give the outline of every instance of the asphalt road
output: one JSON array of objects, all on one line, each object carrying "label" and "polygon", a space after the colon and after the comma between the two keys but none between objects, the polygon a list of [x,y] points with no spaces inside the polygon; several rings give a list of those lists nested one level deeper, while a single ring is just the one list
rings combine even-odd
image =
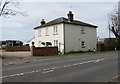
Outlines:
[{"label": "asphalt road", "polygon": [[118,76],[118,52],[108,52],[110,53],[106,53],[96,54],[87,55],[79,56],[81,55],[67,56],[63,56],[49,57],[45,57],[41,60],[38,60],[41,58],[37,57],[37,61],[33,61],[29,63],[24,63],[12,65],[3,66],[2,69],[3,70],[2,79],[3,82],[106,82]]}]

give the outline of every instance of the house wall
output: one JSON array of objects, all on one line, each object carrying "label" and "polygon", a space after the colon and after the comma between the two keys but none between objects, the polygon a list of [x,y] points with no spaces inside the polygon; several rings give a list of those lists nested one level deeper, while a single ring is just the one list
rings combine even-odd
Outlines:
[{"label": "house wall", "polygon": [[[64,39],[63,34],[64,34],[63,31],[63,24],[58,24],[54,25],[41,28],[41,36],[38,36],[38,29],[35,29],[35,40],[34,38],[35,42],[35,47],[43,47],[45,46],[41,44],[40,46],[39,42],[41,41],[42,42],[51,42],[53,47],[54,45],[54,40],[58,40],[58,43],[62,44],[60,45],[58,45],[58,48],[60,47],[59,46],[63,45],[64,44],[64,40],[63,37]],[[58,27],[58,33],[56,34],[54,34],[53,27],[57,25]],[[45,34],[45,28],[48,28],[48,35]],[[62,46],[62,47],[63,47],[64,46]],[[59,49],[58,49],[58,50],[59,50]]]},{"label": "house wall", "polygon": [[[81,34],[81,27],[83,26],[69,24],[65,24],[65,52],[76,51],[80,51],[80,50],[84,51],[88,51],[89,49],[92,50],[95,48],[96,48],[97,39],[96,34],[96,28],[88,27],[84,27],[85,31],[85,34]],[[81,48],[81,41],[85,41],[85,48]]]},{"label": "house wall", "polygon": [[32,42],[36,43],[35,42],[35,38],[34,38],[30,41],[29,42],[29,46],[32,46]]}]

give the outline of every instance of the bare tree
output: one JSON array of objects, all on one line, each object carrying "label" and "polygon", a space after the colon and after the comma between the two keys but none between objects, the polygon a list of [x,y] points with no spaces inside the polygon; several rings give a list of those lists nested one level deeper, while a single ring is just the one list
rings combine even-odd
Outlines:
[{"label": "bare tree", "polygon": [[115,36],[116,38],[120,38],[120,34],[119,33],[120,31],[119,26],[120,24],[119,19],[119,15],[118,6],[116,6],[114,10],[115,11],[113,11],[108,14],[109,18],[108,23],[108,29],[109,27],[110,31],[112,31],[112,32]]},{"label": "bare tree", "polygon": [[108,16],[109,16],[108,25],[109,30],[112,31],[112,32],[115,36],[117,38],[116,42],[117,40],[117,49],[120,50],[120,0],[118,3],[118,6],[115,7],[114,11],[110,12]]},{"label": "bare tree", "polygon": [[22,8],[20,6],[20,2],[17,0],[0,0],[0,18],[1,16],[8,17],[12,15],[14,16],[15,15],[19,14],[25,16],[27,16],[26,11],[22,12],[17,10],[15,10],[15,8],[18,9]]}]

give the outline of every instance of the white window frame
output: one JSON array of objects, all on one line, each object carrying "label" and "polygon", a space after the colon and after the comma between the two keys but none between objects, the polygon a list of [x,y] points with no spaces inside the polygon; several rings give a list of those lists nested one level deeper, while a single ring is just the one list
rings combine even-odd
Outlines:
[{"label": "white window frame", "polygon": [[81,48],[85,48],[86,46],[85,45],[85,41],[81,41]]},{"label": "white window frame", "polygon": [[85,34],[85,28],[83,27],[81,27],[81,34]]},{"label": "white window frame", "polygon": [[49,28],[47,26],[45,29],[45,35],[48,35]]},{"label": "white window frame", "polygon": [[54,26],[53,29],[54,34],[58,33],[58,26]]},{"label": "white window frame", "polygon": [[54,40],[54,46],[57,46],[58,48],[58,40]]},{"label": "white window frame", "polygon": [[38,44],[40,48],[41,46],[41,41],[38,41]]},{"label": "white window frame", "polygon": [[38,37],[41,36],[41,29],[38,29]]}]

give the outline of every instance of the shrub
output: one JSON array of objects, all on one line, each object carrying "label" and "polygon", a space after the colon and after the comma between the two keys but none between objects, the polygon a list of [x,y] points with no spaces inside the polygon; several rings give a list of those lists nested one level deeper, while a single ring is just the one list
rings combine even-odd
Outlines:
[{"label": "shrub", "polygon": [[50,42],[47,42],[45,43],[49,45],[52,46],[52,43]]},{"label": "shrub", "polygon": [[43,45],[45,45],[45,42],[40,43]]}]

